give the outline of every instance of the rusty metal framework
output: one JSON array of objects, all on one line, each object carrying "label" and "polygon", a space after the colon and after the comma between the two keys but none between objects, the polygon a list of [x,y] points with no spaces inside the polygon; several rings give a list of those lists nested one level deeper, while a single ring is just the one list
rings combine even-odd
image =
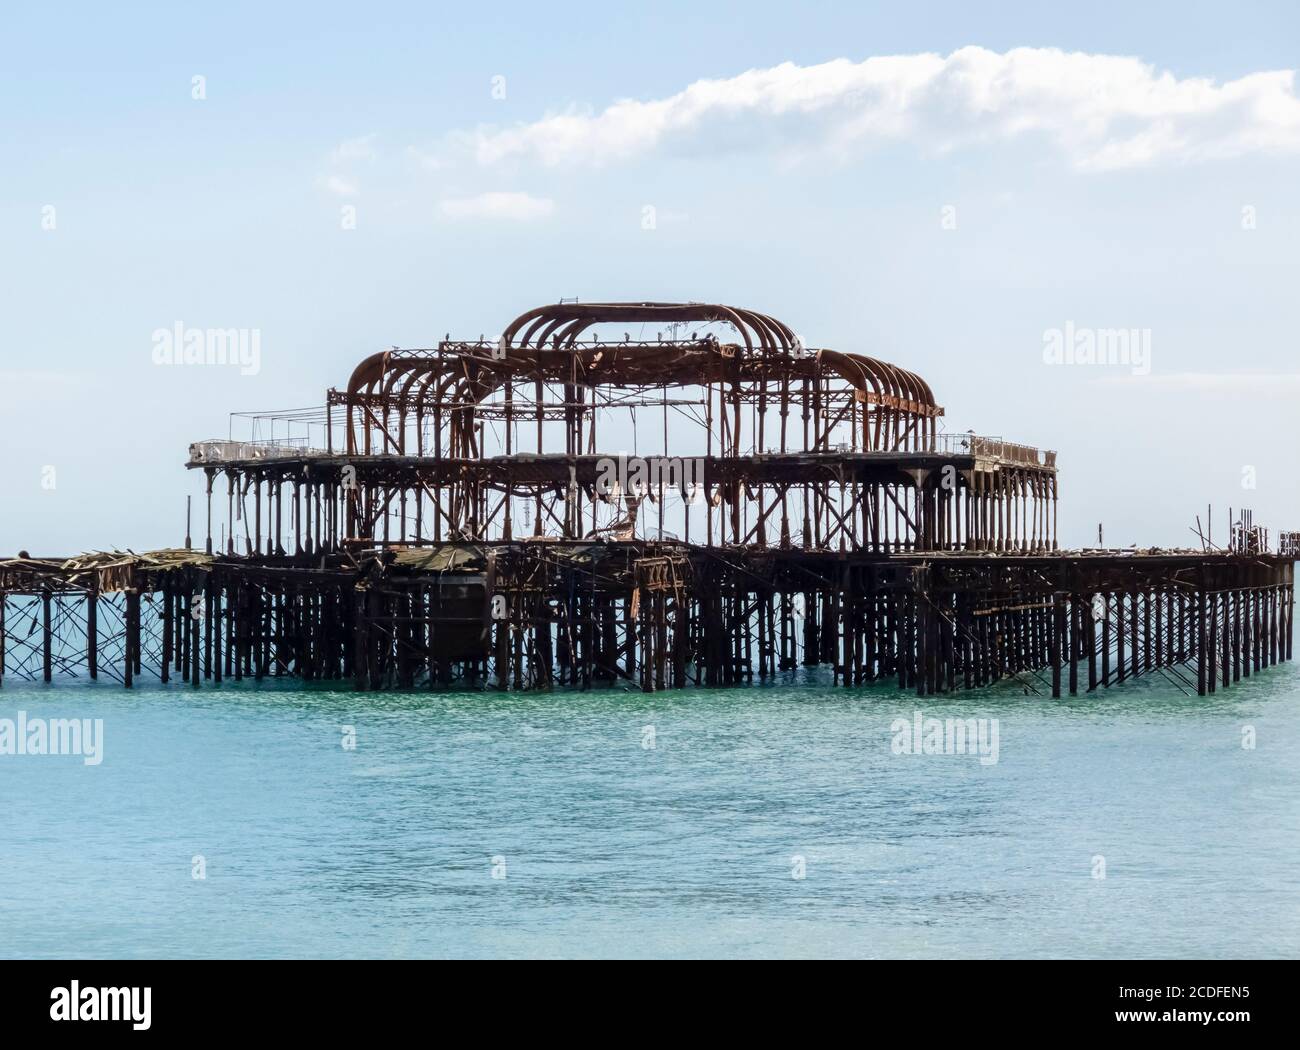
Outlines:
[{"label": "rusty metal framework", "polygon": [[[215,476],[226,475],[228,553],[235,553],[236,520],[245,521],[246,553],[285,551],[286,486],[292,490],[293,552],[336,551],[349,544],[511,540],[523,536],[576,540],[616,532],[628,537],[677,538],[704,545],[886,551],[960,550],[1035,551],[1056,549],[1056,454],[993,438],[939,432],[943,411],[925,380],[902,368],[858,354],[806,347],[785,324],[753,311],[705,304],[557,304],[528,311],[508,325],[499,340],[442,341],[432,350],[391,350],[369,356],[355,369],[345,389],[327,392],[327,449],[296,455],[279,447],[259,455],[253,445],[213,442],[196,445],[190,463],[208,475],[209,521]],[[643,491],[601,490],[601,473],[628,445],[664,469]],[[334,447],[336,409],[343,425],[341,448]],[[596,326],[612,326],[621,339],[601,338]]]},{"label": "rusty metal framework", "polygon": [[469,686],[523,689],[633,683],[644,690],[738,684],[801,672],[849,687],[884,681],[924,694],[1011,680],[1028,694],[1092,691],[1146,675],[1203,694],[1292,656],[1296,532],[1283,532],[1278,554],[1246,511],[1232,527],[1229,547],[1176,550],[1058,550],[1056,454],[992,437],[941,430],[944,413],[926,382],[910,371],[861,355],[807,347],[789,327],[766,315],[720,305],[645,303],[551,304],[520,315],[498,336],[370,355],[321,408],[253,418],[254,433],[193,443],[188,466],[206,476],[206,549],[161,552],[0,561],[0,680],[110,675],[129,686],[145,673],[199,683],[282,676],[351,683],[358,689]]}]

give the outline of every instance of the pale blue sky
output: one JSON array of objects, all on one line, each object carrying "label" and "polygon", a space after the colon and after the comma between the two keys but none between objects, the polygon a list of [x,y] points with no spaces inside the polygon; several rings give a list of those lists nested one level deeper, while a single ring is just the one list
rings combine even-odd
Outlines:
[{"label": "pale blue sky", "polygon": [[[1060,450],[1063,540],[1088,543],[1103,519],[1109,543],[1187,543],[1193,514],[1248,504],[1271,527],[1300,528],[1300,491],[1294,469],[1300,159],[1296,85],[1254,76],[1300,66],[1300,14],[1294,4],[1080,4],[1067,11],[1036,4],[851,4],[455,5],[438,12],[419,4],[181,7],[41,5],[6,14],[0,66],[0,271],[7,336],[0,358],[0,553],[68,554],[93,547],[177,545],[183,537],[184,498],[199,482],[182,468],[189,440],[226,434],[229,411],[313,405],[374,349],[492,332],[526,308],[562,297],[714,300],[749,306],[785,319],[809,342],[879,356],[923,373],[948,411],[947,425]],[[191,326],[261,330],[262,371],[155,367],[150,333],[179,320]],[[1042,364],[1043,332],[1064,325],[1151,330],[1152,375]],[[941,85],[897,112],[880,98],[941,66]],[[880,95],[856,81],[872,56],[910,56],[883,71]],[[1034,76],[1004,76],[1010,48],[1061,49],[1028,53]],[[798,103],[810,82],[823,101],[811,111]],[[340,229],[341,206],[356,207],[356,230]],[[656,207],[657,229],[641,229],[644,205]],[[191,98],[192,77],[206,78],[206,99]],[[55,207],[56,229],[41,229],[44,207]],[[940,223],[947,205],[956,207],[957,229]],[[650,104],[601,113],[623,98]],[[690,84],[721,81],[707,98]],[[1249,465],[1259,487],[1241,489]]]}]

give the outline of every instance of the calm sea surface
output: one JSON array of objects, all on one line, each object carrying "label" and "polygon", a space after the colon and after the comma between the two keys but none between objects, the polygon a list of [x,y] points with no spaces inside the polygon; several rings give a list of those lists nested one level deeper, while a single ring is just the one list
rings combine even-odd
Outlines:
[{"label": "calm sea surface", "polygon": [[[207,688],[3,684],[0,718],[103,718],[104,762],[91,767],[75,756],[0,755],[0,954],[7,956],[205,957],[940,956],[1300,956],[1300,669],[1286,664],[1203,700],[1156,679],[1056,703],[1012,687],[923,700],[885,688],[847,691],[797,681],[725,691],[519,694],[366,694],[278,685]],[[923,716],[998,719],[998,757],[894,754],[891,722]],[[342,746],[349,725],[357,746]]]}]

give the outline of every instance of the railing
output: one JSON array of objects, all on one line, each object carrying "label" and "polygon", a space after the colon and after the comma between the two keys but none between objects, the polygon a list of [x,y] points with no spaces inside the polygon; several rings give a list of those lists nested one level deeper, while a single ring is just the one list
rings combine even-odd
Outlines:
[{"label": "railing", "polygon": [[231,413],[228,435],[225,439],[207,439],[191,443],[189,453],[190,465],[309,456],[323,456],[331,446],[331,418],[328,406],[320,406],[276,411]]},{"label": "railing", "polygon": [[973,456],[979,458],[999,460],[1003,462],[1030,466],[1055,468],[1056,451],[1040,450],[1031,446],[1010,442],[995,436],[985,436],[959,432],[938,434],[935,438],[935,451],[953,456]]},{"label": "railing", "polygon": [[210,439],[189,444],[189,463],[194,464],[212,464],[254,460],[265,460],[288,457],[323,456],[328,454],[325,450],[309,448],[305,439],[283,439],[275,441],[256,442]]}]

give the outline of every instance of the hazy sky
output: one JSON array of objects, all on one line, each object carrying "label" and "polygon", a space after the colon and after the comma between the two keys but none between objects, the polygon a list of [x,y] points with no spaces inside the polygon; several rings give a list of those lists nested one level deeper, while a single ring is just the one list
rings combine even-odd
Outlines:
[{"label": "hazy sky", "polygon": [[[1300,187],[1299,9],[1294,3],[1042,4],[711,4],[383,4],[82,6],[47,4],[7,11],[0,46],[0,273],[7,336],[0,357],[0,554],[179,545],[186,497],[201,481],[183,468],[189,441],[227,434],[228,412],[318,405],[360,358],[383,347],[495,332],[524,309],[563,297],[722,301],[783,318],[809,343],[880,356],[923,374],[947,409],[946,425],[1059,450],[1062,540],[1089,543],[1102,520],[1108,543],[1188,543],[1194,514],[1249,505],[1272,528],[1300,528],[1296,443]],[[258,330],[260,369],[155,365],[153,332],[176,325]],[[1151,348],[1150,368],[1044,363],[1045,338],[1067,331],[1136,330]]]}]

